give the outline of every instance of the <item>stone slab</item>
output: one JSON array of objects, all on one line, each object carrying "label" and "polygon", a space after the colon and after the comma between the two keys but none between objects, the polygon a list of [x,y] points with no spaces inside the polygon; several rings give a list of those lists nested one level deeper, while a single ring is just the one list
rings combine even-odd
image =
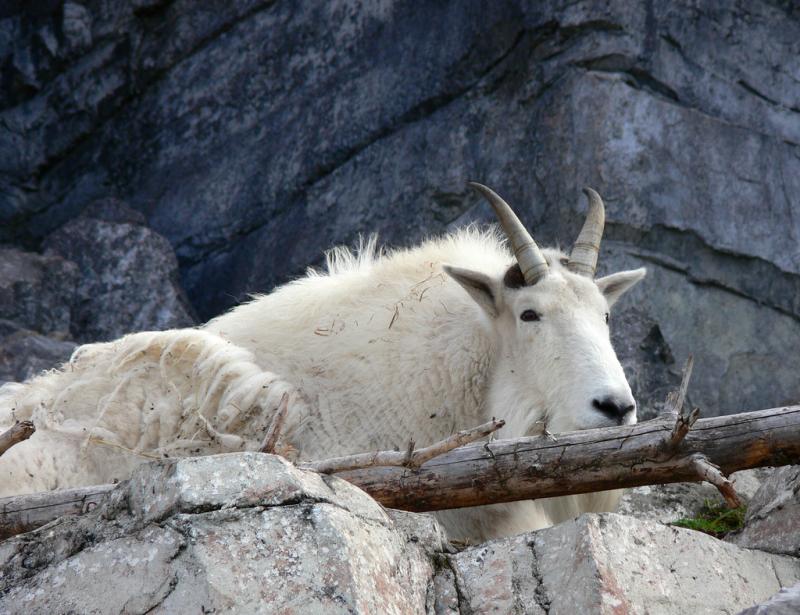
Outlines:
[{"label": "stone slab", "polygon": [[800,557],[800,466],[786,466],[776,469],[763,483],[750,502],[743,531],[730,539],[740,546]]}]

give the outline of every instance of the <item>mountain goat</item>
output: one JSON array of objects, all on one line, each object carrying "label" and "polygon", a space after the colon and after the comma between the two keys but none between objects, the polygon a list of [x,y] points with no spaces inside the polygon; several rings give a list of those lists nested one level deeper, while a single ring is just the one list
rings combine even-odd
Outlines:
[{"label": "mountain goat", "polygon": [[[284,453],[296,459],[316,459],[406,445],[411,438],[421,447],[496,417],[506,419],[500,438],[566,431],[635,423],[636,404],[609,338],[608,309],[646,273],[642,268],[593,279],[604,223],[604,206],[597,192],[586,188],[590,212],[570,255],[551,249],[541,250],[509,207],[497,194],[481,184],[472,184],[494,207],[514,255],[497,231],[462,230],[409,249],[380,253],[372,240],[355,253],[339,247],[328,253],[328,272],[314,272],[240,306],[196,329],[135,333],[114,342],[81,346],[66,366],[23,383],[0,387],[0,427],[31,417],[39,428],[33,437],[0,457],[0,495],[109,482],[124,477],[138,464],[152,458],[257,449],[283,393],[290,393],[291,404],[281,440]],[[548,526],[587,510],[610,510],[616,505],[617,494],[607,492],[442,512],[440,518],[451,536],[479,540]]]}]

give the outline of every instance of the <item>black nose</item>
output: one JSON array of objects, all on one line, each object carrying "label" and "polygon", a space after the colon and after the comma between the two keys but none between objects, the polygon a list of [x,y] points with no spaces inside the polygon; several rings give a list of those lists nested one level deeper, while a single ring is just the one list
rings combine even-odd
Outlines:
[{"label": "black nose", "polygon": [[620,424],[623,422],[625,416],[635,409],[635,404],[632,404],[627,401],[623,401],[614,397],[607,397],[602,400],[594,399],[592,405],[608,417],[616,421]]}]

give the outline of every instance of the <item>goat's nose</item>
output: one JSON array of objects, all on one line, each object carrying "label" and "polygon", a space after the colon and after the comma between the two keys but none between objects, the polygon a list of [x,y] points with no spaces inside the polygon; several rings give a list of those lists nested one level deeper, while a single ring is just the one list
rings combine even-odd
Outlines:
[{"label": "goat's nose", "polygon": [[614,397],[606,397],[602,399],[594,399],[592,405],[598,410],[607,416],[607,417],[616,421],[620,424],[622,424],[626,415],[635,410],[636,406],[630,399],[625,400]]}]

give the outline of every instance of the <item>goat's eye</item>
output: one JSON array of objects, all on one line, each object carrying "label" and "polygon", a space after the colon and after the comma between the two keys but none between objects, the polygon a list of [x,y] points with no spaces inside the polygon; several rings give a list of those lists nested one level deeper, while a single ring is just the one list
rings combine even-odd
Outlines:
[{"label": "goat's eye", "polygon": [[527,322],[536,321],[540,320],[539,314],[533,310],[529,309],[522,312],[520,316],[520,320]]},{"label": "goat's eye", "polygon": [[609,322],[609,312],[605,313],[605,321],[608,325]]}]

